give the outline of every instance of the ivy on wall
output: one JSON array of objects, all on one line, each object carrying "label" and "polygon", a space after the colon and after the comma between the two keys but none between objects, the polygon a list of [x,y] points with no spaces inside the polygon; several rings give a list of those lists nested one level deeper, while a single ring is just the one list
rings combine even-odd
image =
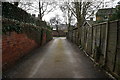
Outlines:
[{"label": "ivy on wall", "polygon": [[[24,33],[30,38],[34,40],[39,44],[42,39],[41,38],[43,34],[42,32],[46,31],[47,29],[47,32],[51,32],[51,30],[50,26],[47,26],[46,22],[42,21],[40,21],[34,17],[30,15],[30,14],[18,7],[15,7],[17,6],[11,4],[7,2],[3,2],[2,5],[2,34],[5,35],[7,34],[5,33],[11,34],[7,32],[15,32],[19,34],[20,33]],[[47,34],[49,35],[48,37],[52,34]]]},{"label": "ivy on wall", "polygon": [[31,23],[36,24],[36,19],[30,15],[30,14],[18,7],[17,7],[14,5],[7,2],[2,2],[2,17],[16,20],[22,22],[27,23]]},{"label": "ivy on wall", "polygon": [[47,35],[50,35],[47,37],[51,37],[49,36],[53,37],[51,35],[52,34],[48,34],[52,32],[50,27],[49,29],[46,28],[41,27],[43,28],[39,27],[41,26],[32,25],[34,24],[23,23],[22,21],[22,23],[16,20],[6,19],[8,18],[3,18],[2,21],[2,25],[3,23],[2,28],[2,34],[5,35],[6,35],[7,32],[15,32],[19,34],[20,33],[25,33],[30,39],[34,40],[39,44],[40,44],[42,32],[44,32],[44,30],[48,30],[46,31]]}]

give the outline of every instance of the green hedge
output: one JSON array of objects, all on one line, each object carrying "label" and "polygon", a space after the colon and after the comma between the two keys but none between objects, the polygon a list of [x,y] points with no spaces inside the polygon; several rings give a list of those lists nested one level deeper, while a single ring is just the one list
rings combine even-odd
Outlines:
[{"label": "green hedge", "polygon": [[7,2],[2,2],[2,17],[12,19],[17,20],[21,22],[27,23],[31,23],[36,24],[36,19],[29,14],[25,11],[18,7],[17,7],[14,5]]},{"label": "green hedge", "polygon": [[47,35],[48,35],[48,39],[50,36],[52,40],[51,34],[48,33],[51,33],[52,32],[51,29],[43,28],[40,27],[35,25],[26,23],[22,23],[18,21],[5,18],[2,19],[2,25],[3,23],[2,27],[2,31],[3,33],[1,34],[6,35],[7,32],[14,32],[14,31],[18,33],[19,35],[19,33],[23,33],[27,34],[27,35],[30,39],[34,40],[39,44],[40,44],[42,35],[42,31],[44,31],[45,30]]},{"label": "green hedge", "polygon": [[17,7],[14,5],[7,2],[2,2],[2,17],[5,18],[16,20],[20,22],[33,24],[41,27],[45,27],[51,29],[49,26],[48,27],[45,21],[41,21],[38,19],[34,17],[25,11],[18,7]]},{"label": "green hedge", "polygon": [[2,2],[2,33],[3,35],[7,33],[8,32],[12,32],[14,31],[18,33],[23,33],[27,34],[28,37],[34,40],[39,44],[41,42],[42,38],[42,31],[44,31],[45,29],[48,38],[50,37],[52,40],[52,37],[50,33],[51,33],[51,29],[50,26],[47,26],[46,22],[42,21],[40,21],[32,16],[28,13],[20,8],[15,6],[14,5],[7,2]]}]

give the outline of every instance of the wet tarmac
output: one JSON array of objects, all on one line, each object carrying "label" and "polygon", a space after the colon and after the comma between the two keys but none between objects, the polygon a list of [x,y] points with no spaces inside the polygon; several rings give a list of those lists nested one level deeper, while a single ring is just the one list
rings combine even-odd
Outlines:
[{"label": "wet tarmac", "polygon": [[79,48],[64,38],[53,38],[55,39],[51,41],[45,45],[43,47],[36,50],[35,50],[26,56],[19,60],[17,64],[9,70],[3,75],[4,77],[17,78],[107,78],[107,75],[102,71],[100,71],[98,67],[95,67],[93,63],[88,56],[87,56],[82,52],[81,52]]}]

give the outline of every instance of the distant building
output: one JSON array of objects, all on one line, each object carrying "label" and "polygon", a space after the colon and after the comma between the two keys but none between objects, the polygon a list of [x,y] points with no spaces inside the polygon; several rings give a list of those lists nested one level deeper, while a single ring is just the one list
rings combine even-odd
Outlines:
[{"label": "distant building", "polygon": [[114,8],[107,8],[103,9],[99,9],[96,14],[96,21],[105,21],[109,20],[110,17],[112,17],[112,15],[116,13],[116,9]]},{"label": "distant building", "polygon": [[56,25],[51,25],[52,29],[53,29],[52,34],[54,37],[61,37],[66,36],[67,31],[68,33],[68,28],[66,24],[60,24],[59,26],[58,24],[56,28]]},{"label": "distant building", "polygon": [[56,27],[56,25],[50,25],[50,26],[53,30],[57,30]]},{"label": "distant building", "polygon": [[66,36],[66,32],[65,32],[62,30],[57,30],[59,31],[53,30],[52,32],[52,36],[55,37],[65,37]]},{"label": "distant building", "polygon": [[59,25],[58,26],[58,30],[67,30],[67,28],[68,28],[66,24],[61,24]]},{"label": "distant building", "polygon": [[[60,30],[67,31],[68,29],[67,25],[65,24],[59,24],[61,25],[57,25],[58,26],[58,30]],[[57,30],[57,29],[56,25],[51,25],[51,27],[54,29],[52,30]]]}]

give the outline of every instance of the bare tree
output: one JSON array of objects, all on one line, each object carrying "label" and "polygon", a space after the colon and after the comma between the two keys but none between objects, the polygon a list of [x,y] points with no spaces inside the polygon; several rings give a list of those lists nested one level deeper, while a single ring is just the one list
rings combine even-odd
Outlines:
[{"label": "bare tree", "polygon": [[33,6],[35,8],[38,8],[32,5],[35,3],[28,1],[20,0],[19,4],[18,8],[19,7],[25,10],[26,11],[33,10]]},{"label": "bare tree", "polygon": [[[12,0],[14,1],[10,1],[10,2],[10,3],[11,3],[18,7],[20,0]],[[9,1],[7,1],[8,3]]]},{"label": "bare tree", "polygon": [[94,15],[94,12],[100,8],[102,3],[103,2],[96,2],[98,3],[94,2],[85,2],[81,0],[80,2],[78,1],[74,1],[70,4],[67,4],[68,7],[75,17],[76,17],[77,21],[77,27],[80,27],[84,21]]},{"label": "bare tree", "polygon": [[63,15],[64,21],[67,25],[67,23],[68,19],[67,21],[68,17],[68,9],[66,5],[69,3],[63,2],[62,5],[59,6],[61,11],[63,12]]},{"label": "bare tree", "polygon": [[64,20],[66,24],[67,27],[67,24],[69,29],[71,26],[71,24],[74,19],[73,13],[71,12],[67,5],[71,5],[69,4],[71,3],[65,2],[61,5],[60,4],[60,8],[63,13]]},{"label": "bare tree", "polygon": [[14,2],[14,5],[17,6],[19,5],[19,2]]},{"label": "bare tree", "polygon": [[58,25],[62,24],[61,23],[61,20],[59,16],[60,15],[56,15],[56,16],[50,19],[50,21],[51,25],[55,25],[56,26],[56,30],[58,33],[59,36],[59,30]]},{"label": "bare tree", "polygon": [[50,12],[54,11],[56,7],[56,2],[46,2],[39,0],[39,17],[41,21],[42,19],[42,18],[44,15],[49,13]]},{"label": "bare tree", "polygon": [[[67,3],[68,13],[70,13],[71,12],[77,20],[78,34],[78,36],[79,40],[77,41],[81,41],[81,29],[80,28],[85,20],[89,18],[94,15],[94,12],[100,8],[102,3],[103,2],[96,2],[98,3],[94,2],[84,2],[83,0],[77,1],[79,0],[75,1],[75,0],[74,1],[68,4]],[[68,16],[70,20],[70,15],[68,15]],[[79,44],[82,42],[78,42]]]},{"label": "bare tree", "polygon": [[20,1],[19,7],[20,7],[27,11],[28,12],[32,11],[36,13],[36,12],[39,13],[39,20],[43,21],[42,20],[43,16],[53,11],[54,11],[57,6],[57,2],[46,2],[42,0],[28,1],[21,0],[21,3]]},{"label": "bare tree", "polygon": [[58,25],[60,25],[61,24],[61,20],[59,16],[60,15],[55,15],[55,17],[52,17],[50,20],[50,24],[52,25],[56,25],[57,30],[58,32]]}]

